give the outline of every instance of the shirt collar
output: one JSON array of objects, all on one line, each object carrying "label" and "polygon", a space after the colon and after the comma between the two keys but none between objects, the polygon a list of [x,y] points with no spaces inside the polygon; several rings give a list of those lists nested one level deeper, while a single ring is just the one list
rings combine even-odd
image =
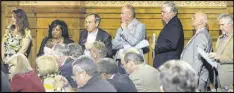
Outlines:
[{"label": "shirt collar", "polygon": [[113,79],[115,75],[116,74],[111,74],[113,75],[109,78],[112,79]]},{"label": "shirt collar", "polygon": [[206,29],[206,27],[201,27],[203,28],[198,29],[195,34],[197,34],[201,31]]},{"label": "shirt collar", "polygon": [[97,30],[93,32],[88,32],[88,34],[95,34],[96,35],[98,31],[98,27]]}]

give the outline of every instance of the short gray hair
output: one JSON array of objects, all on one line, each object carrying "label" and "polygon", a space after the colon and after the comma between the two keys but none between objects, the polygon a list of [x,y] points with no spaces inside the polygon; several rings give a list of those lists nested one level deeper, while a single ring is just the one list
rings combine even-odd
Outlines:
[{"label": "short gray hair", "polygon": [[98,73],[97,70],[97,66],[92,58],[86,55],[84,55],[80,56],[77,60],[76,59],[72,65],[73,69],[73,73],[78,72],[86,72],[89,76],[93,76]]},{"label": "short gray hair", "polygon": [[218,20],[224,19],[227,24],[233,24],[233,16],[229,14],[225,13],[223,13],[219,15]]},{"label": "short gray hair", "polygon": [[94,48],[96,53],[97,53],[100,58],[102,58],[106,57],[108,49],[107,51],[107,49],[104,43],[99,41],[95,41],[95,43],[94,41],[91,49],[93,49]]},{"label": "short gray hair", "polygon": [[103,58],[97,61],[98,72],[99,71],[101,73],[111,74],[115,74],[118,73],[118,67],[116,62],[114,62],[116,61],[110,58]]},{"label": "short gray hair", "polygon": [[136,64],[140,64],[144,63],[144,59],[142,55],[140,54],[138,54],[134,52],[129,52],[125,54],[124,58],[124,62],[126,62],[126,63],[130,61],[132,61]]},{"label": "short gray hair", "polygon": [[53,50],[57,55],[62,56],[69,56],[69,50],[66,44],[58,44],[54,46]]},{"label": "short gray hair", "polygon": [[94,15],[95,19],[95,22],[98,22],[98,26],[99,26],[101,21],[101,17],[97,14],[93,13],[89,14],[85,17],[87,18],[89,16],[90,16]]},{"label": "short gray hair", "polygon": [[83,50],[81,46],[79,44],[75,43],[70,43],[67,45],[69,49],[69,56],[74,57],[72,58],[77,58],[82,55],[83,55]]},{"label": "short gray hair", "polygon": [[166,1],[162,4],[165,5],[170,9],[169,12],[172,12],[177,14],[178,12],[178,10],[174,2],[172,1]]},{"label": "short gray hair", "polygon": [[194,92],[196,91],[197,81],[197,76],[194,69],[186,62],[182,60],[171,60],[167,61],[162,65],[159,67],[160,75],[160,80],[162,85],[165,92],[173,92],[171,91],[178,92]]}]

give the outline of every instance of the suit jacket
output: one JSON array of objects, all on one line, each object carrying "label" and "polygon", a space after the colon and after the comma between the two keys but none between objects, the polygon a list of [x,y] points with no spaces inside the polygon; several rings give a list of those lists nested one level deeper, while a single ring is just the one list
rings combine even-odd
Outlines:
[{"label": "suit jacket", "polygon": [[[111,41],[112,39],[111,35],[110,35],[105,31],[99,28],[98,29],[97,35],[95,41],[99,41],[103,42],[108,50],[107,54],[107,58],[108,57],[112,58],[112,45]],[[88,35],[88,31],[86,30],[84,30],[80,32],[79,43],[82,47],[83,49],[84,51],[85,49],[85,45],[84,44],[86,43]]]},{"label": "suit jacket", "polygon": [[219,48],[220,43],[220,39],[222,36],[223,35],[219,36],[219,37],[216,44],[216,52],[217,50],[221,50],[221,51],[220,55],[219,53],[220,57],[220,61],[221,65],[223,63],[232,63],[233,65],[233,32],[229,34],[231,35],[229,36],[228,36],[227,40],[224,44],[224,47],[223,48]]},{"label": "suit jacket", "polygon": [[2,70],[1,73],[1,92],[11,92],[11,88],[8,77],[7,76]]},{"label": "suit jacket", "polygon": [[157,68],[161,65],[166,61],[170,60],[171,59],[180,59],[180,55],[184,46],[184,34],[182,25],[180,21],[181,20],[176,17],[178,16],[174,16],[164,27],[160,33],[158,37],[158,39],[156,43],[154,51],[155,51],[154,63],[154,67]]},{"label": "suit jacket", "polygon": [[[44,48],[47,42],[50,38],[49,37],[45,37],[42,41],[39,51],[37,55],[37,57],[38,57],[44,54]],[[68,38],[64,38],[64,44],[74,43],[74,41]]]},{"label": "suit jacket", "polygon": [[208,71],[204,66],[206,65],[206,64],[205,60],[201,57],[197,50],[198,47],[205,51],[206,53],[210,53],[212,49],[212,40],[209,33],[208,32],[206,28],[202,28],[204,29],[200,29],[199,32],[192,37],[188,42],[186,46],[185,46],[183,51],[181,55],[181,59],[189,63],[197,73],[203,81],[207,81],[209,72]]},{"label": "suit jacket", "polygon": [[[221,51],[219,53],[217,52],[218,55],[220,55],[220,66],[218,68],[218,74],[220,81],[220,83],[222,87],[225,86],[229,86],[233,84],[233,33],[234,32],[230,33],[226,41],[226,42],[223,43],[223,47],[219,47],[219,46],[222,41],[220,40],[223,36],[224,35],[219,36],[219,37],[216,44],[216,51],[219,50]],[[232,87],[233,89],[233,86]]]},{"label": "suit jacket", "polygon": [[127,28],[123,30],[122,30],[121,26],[120,28],[118,28],[115,38],[112,41],[113,46],[111,47],[116,50],[123,49],[124,47],[124,45],[128,45],[133,47],[137,45],[140,41],[144,40],[146,35],[145,34],[146,32],[145,25],[137,20],[138,19],[133,19],[133,21],[129,24]]},{"label": "suit jacket", "polygon": [[24,74],[20,74],[14,75],[11,82],[10,83],[12,90],[12,92],[45,92],[45,90],[43,84],[41,80],[34,71],[30,71]]},{"label": "suit jacket", "polygon": [[130,78],[125,74],[115,74],[113,78],[114,79],[106,79],[116,88],[117,92],[137,92],[137,90],[134,84]]},{"label": "suit jacket", "polygon": [[74,60],[70,58],[69,57],[61,67],[59,67],[59,71],[62,76],[66,77],[66,78],[71,86],[73,88],[77,88],[77,86],[76,82],[72,79],[72,76],[75,76],[73,75],[72,64]]},{"label": "suit jacket", "polygon": [[144,64],[139,64],[139,69],[136,71],[135,71],[129,75],[129,78],[132,80],[136,87],[138,92],[160,92],[160,87],[159,72],[158,70],[154,68],[147,64],[142,63]]},{"label": "suit jacket", "polygon": [[91,76],[93,77],[89,80],[88,81],[85,85],[77,89],[78,92],[117,92],[113,85],[111,84],[106,80],[100,78],[100,75],[96,74],[98,75]]}]

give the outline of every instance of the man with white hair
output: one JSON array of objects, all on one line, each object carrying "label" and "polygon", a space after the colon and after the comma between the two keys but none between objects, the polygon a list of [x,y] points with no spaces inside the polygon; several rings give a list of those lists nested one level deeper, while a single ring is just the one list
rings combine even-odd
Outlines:
[{"label": "man with white hair", "polygon": [[196,72],[196,73],[199,77],[198,84],[198,90],[203,92],[206,91],[206,90],[209,85],[208,78],[209,80],[209,72],[205,65],[207,64],[203,64],[205,60],[200,56],[197,50],[197,48],[201,48],[203,50],[207,53],[210,53],[212,49],[212,41],[209,33],[208,32],[207,27],[206,29],[208,22],[208,18],[206,14],[202,12],[196,12],[193,17],[192,20],[192,25],[193,27],[196,31],[195,35],[190,39],[184,48],[183,51],[181,55],[181,60],[183,60],[189,63],[193,68]]},{"label": "man with white hair", "polygon": [[232,90],[233,92],[233,16],[229,14],[221,14],[218,18],[218,19],[220,26],[220,30],[222,31],[222,35],[220,36],[219,37],[217,41],[216,46],[215,52],[210,53],[209,56],[214,59],[219,63],[218,70],[219,77],[220,81],[220,87],[221,91],[225,91]]},{"label": "man with white hair", "polygon": [[183,49],[184,45],[184,34],[182,25],[180,20],[177,16],[177,13],[178,11],[174,3],[170,1],[167,1],[163,3],[161,9],[162,12],[161,13],[162,19],[165,24],[163,28],[158,37],[158,39],[155,45],[154,51],[155,55],[154,59],[154,63],[153,63],[155,68],[157,68],[161,65],[166,61],[172,59],[180,59],[180,55]]}]

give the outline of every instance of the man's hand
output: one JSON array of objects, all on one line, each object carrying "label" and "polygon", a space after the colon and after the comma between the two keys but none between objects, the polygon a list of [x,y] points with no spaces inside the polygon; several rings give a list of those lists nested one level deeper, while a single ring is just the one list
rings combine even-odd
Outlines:
[{"label": "man's hand", "polygon": [[212,59],[215,59],[216,53],[214,52],[212,52],[208,54],[208,57]]},{"label": "man's hand", "polygon": [[122,21],[121,26],[121,27],[123,30],[127,28],[128,25],[126,21]]}]

